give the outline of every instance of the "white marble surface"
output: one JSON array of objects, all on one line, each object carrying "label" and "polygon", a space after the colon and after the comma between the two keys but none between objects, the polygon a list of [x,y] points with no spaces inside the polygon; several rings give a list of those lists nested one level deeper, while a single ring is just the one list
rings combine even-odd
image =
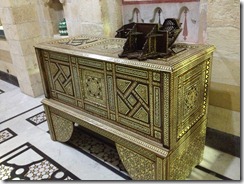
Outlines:
[{"label": "white marble surface", "polygon": [[[5,154],[19,146],[27,142],[31,143],[33,145],[65,168],[83,180],[124,180],[124,179],[107,168],[73,148],[67,145],[51,140],[50,136],[43,127],[47,127],[47,122],[42,123],[38,127],[30,123],[25,120],[31,116],[38,113],[37,111],[44,110],[40,108],[35,110],[33,114],[33,112],[29,112],[19,116],[7,122],[0,125],[0,131],[6,128],[9,128],[19,135],[1,144],[0,145],[0,156]],[[35,160],[33,159],[26,157],[26,159]],[[42,124],[42,128],[39,127]]]},{"label": "white marble surface", "polygon": [[1,122],[19,114],[30,109],[35,107],[39,105],[41,105],[41,101],[44,97],[44,95],[34,98],[24,94],[19,90],[21,89],[17,87],[4,81],[0,80],[0,90],[1,88],[4,92],[4,93],[0,95],[0,122]]},{"label": "white marble surface", "polygon": [[234,180],[240,180],[240,158],[236,157],[233,156],[217,150],[213,148],[205,146],[204,155],[203,160],[200,165],[204,167],[209,169]]},{"label": "white marble surface", "polygon": [[198,169],[194,168],[191,173],[191,175],[185,180],[206,180],[210,181],[208,180],[213,180],[215,181],[222,180],[212,175]]}]

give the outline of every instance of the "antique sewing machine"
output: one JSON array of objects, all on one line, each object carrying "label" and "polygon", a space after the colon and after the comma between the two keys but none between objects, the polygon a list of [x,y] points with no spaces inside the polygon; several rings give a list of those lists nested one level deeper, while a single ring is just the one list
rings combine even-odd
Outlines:
[{"label": "antique sewing machine", "polygon": [[83,35],[75,37],[56,40],[39,44],[35,46],[46,98],[42,101],[46,112],[51,138],[56,141],[65,142],[69,140],[73,131],[74,123],[101,135],[114,142],[120,157],[127,171],[134,180],[184,180],[190,173],[193,167],[200,163],[203,155],[205,141],[208,110],[209,86],[211,75],[211,69],[214,47],[210,45],[187,44],[181,43],[173,44],[181,30],[177,21],[171,19],[162,26],[155,24],[134,24],[126,25],[118,31],[118,36],[123,38],[108,38]]}]

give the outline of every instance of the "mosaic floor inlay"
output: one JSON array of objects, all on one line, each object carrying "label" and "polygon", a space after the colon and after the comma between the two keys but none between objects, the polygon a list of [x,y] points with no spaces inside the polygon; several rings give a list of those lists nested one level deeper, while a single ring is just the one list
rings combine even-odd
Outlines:
[{"label": "mosaic floor inlay", "polygon": [[116,146],[111,143],[109,143],[98,138],[89,134],[82,129],[78,127],[75,127],[74,132],[68,144],[70,144],[80,151],[87,154],[88,155],[97,161],[101,164],[105,165],[108,168],[115,172],[121,176],[126,179],[131,179],[128,174],[122,163],[120,159],[117,151],[115,147]]},{"label": "mosaic floor inlay", "polygon": [[26,120],[36,126],[37,125],[38,125],[46,121],[46,116],[44,111],[42,112],[41,112],[31,117],[26,119]]},{"label": "mosaic floor inlay", "polygon": [[73,174],[68,171],[60,165],[46,155],[35,147],[29,143],[24,143],[26,144],[22,145],[8,153],[0,157],[1,162],[0,165],[0,180],[81,180]]},{"label": "mosaic floor inlay", "polygon": [[[104,165],[108,168],[112,170],[114,172],[127,179],[130,179],[120,159],[116,149],[114,145],[110,144],[106,144],[106,142],[101,141],[93,136],[90,135],[83,130],[78,127],[75,127],[72,137],[68,143],[69,144],[74,147],[78,150],[85,154],[90,156],[93,159]],[[42,112],[37,114],[31,117],[26,119],[26,120],[34,125],[38,125],[46,121],[46,116],[44,111]]]},{"label": "mosaic floor inlay", "polygon": [[16,136],[17,134],[10,129],[8,128],[5,129],[1,131],[0,132],[0,144],[1,144],[6,141]]}]

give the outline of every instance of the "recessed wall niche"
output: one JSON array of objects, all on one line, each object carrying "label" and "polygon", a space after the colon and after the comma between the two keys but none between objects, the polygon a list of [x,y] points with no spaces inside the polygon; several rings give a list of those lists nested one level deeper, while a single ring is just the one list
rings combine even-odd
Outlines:
[{"label": "recessed wall niche", "polygon": [[43,6],[39,7],[40,8],[41,8],[39,12],[40,22],[42,22],[44,27],[43,31],[45,31],[43,35],[45,35],[49,37],[52,37],[59,34],[59,22],[65,18],[64,13],[64,7],[63,9],[64,1],[62,0],[43,0]]},{"label": "recessed wall niche", "polygon": [[59,26],[58,26],[60,21],[64,18],[64,14],[63,5],[59,0],[49,0],[48,5],[49,9],[48,9],[49,11],[51,22],[53,29],[53,34],[58,34],[59,32]]}]

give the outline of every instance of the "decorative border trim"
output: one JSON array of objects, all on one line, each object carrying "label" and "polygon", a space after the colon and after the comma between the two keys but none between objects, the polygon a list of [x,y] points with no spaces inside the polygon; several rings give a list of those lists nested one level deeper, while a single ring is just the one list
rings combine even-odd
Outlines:
[{"label": "decorative border trim", "polygon": [[164,82],[163,89],[163,95],[162,93],[163,99],[163,116],[164,114],[163,121],[163,139],[163,145],[167,147],[171,146],[170,145],[169,141],[170,137],[169,129],[170,111],[169,113],[170,105],[170,90],[169,92],[170,86],[170,74],[168,73],[163,73],[163,84]]},{"label": "decorative border trim", "polygon": [[[83,57],[97,60],[106,61],[110,63],[122,64],[138,68],[142,68],[148,70],[162,71],[171,72],[176,69],[178,69],[176,68],[183,65],[182,60],[184,60],[184,63],[196,59],[196,54],[200,57],[207,54],[212,53],[215,49],[214,45],[192,44],[188,45],[184,43],[182,43],[176,44],[177,47],[186,49],[185,51],[177,55],[175,55],[169,58],[160,60],[160,62],[155,62],[155,60],[149,59],[145,62],[138,61],[119,58],[113,54],[109,55],[103,53],[102,55],[97,52],[92,51],[92,46],[89,50],[79,47],[79,48],[63,46],[59,44],[55,45],[52,45],[52,42],[45,42],[47,43],[42,43],[35,45],[35,49],[52,50],[52,52],[56,52],[64,54],[74,55],[79,57]],[[102,40],[97,43],[98,44],[102,44],[99,42],[105,43],[109,42],[113,42],[115,40],[119,41],[119,39],[117,38],[111,38],[108,40]],[[77,37],[72,37],[74,38],[70,38],[68,39],[73,39]],[[54,41],[58,42],[59,40]]]}]

